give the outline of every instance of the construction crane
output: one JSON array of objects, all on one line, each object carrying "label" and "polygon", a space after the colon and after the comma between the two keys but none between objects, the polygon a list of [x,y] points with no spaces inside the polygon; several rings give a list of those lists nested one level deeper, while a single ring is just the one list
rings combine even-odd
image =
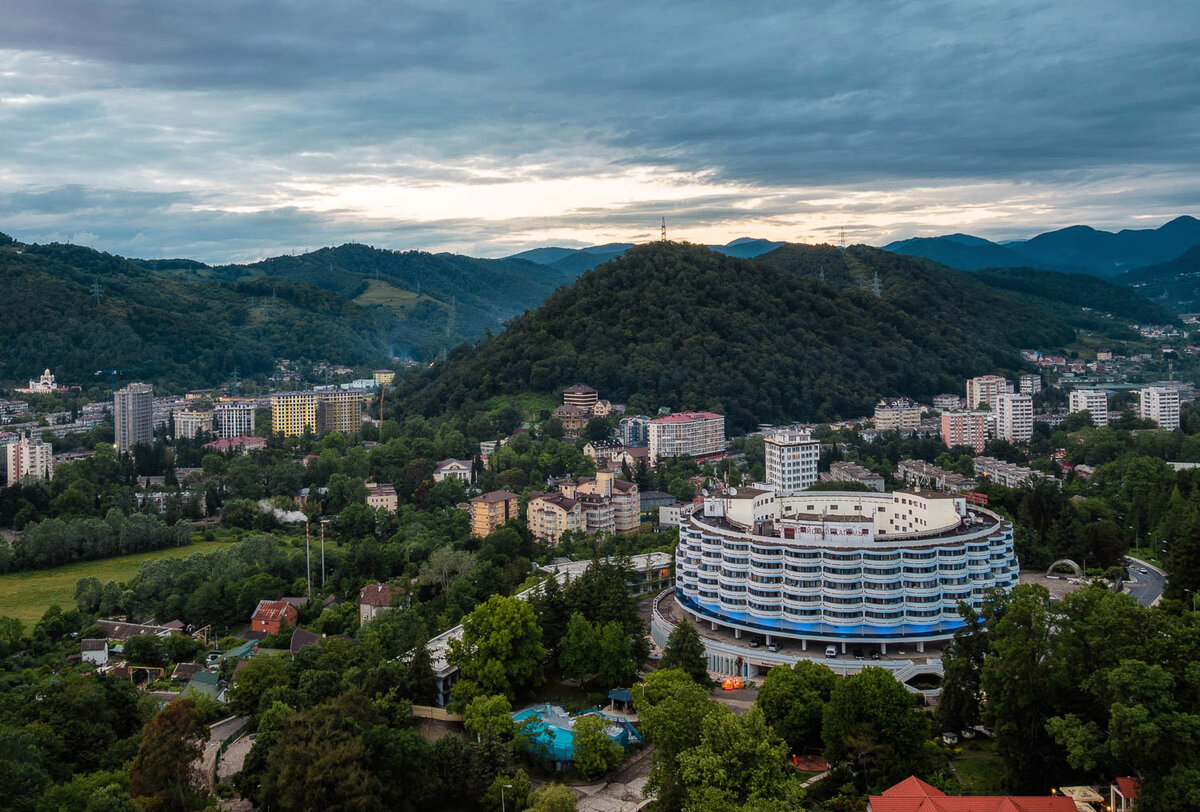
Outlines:
[{"label": "construction crane", "polygon": [[124,367],[100,370],[95,371],[94,376],[106,375],[110,375],[112,380],[112,389],[114,393],[116,389],[116,379],[118,374],[137,371],[151,370],[155,368],[153,365],[136,366]]}]

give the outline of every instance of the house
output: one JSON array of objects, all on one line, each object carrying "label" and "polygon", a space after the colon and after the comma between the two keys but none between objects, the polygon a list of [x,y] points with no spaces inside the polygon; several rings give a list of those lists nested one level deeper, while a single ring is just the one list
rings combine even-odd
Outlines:
[{"label": "house", "polygon": [[227,701],[227,686],[223,685],[218,673],[207,671],[199,671],[192,677],[184,691],[184,694],[194,691],[207,697],[223,703]]},{"label": "house", "polygon": [[222,659],[248,659],[258,652],[259,648],[259,644],[257,640],[250,640],[233,649],[225,654]]},{"label": "house", "polygon": [[306,630],[301,628],[296,628],[293,633],[289,647],[290,653],[294,655],[303,648],[318,642],[322,639],[321,635]]},{"label": "house", "polygon": [[390,484],[367,483],[365,487],[367,491],[366,504],[374,510],[381,509],[393,514],[398,508],[398,497],[394,486]]},{"label": "house", "polygon": [[590,441],[584,445],[583,453],[594,461],[598,469],[606,468],[614,459],[620,455],[624,448],[620,439],[607,439]]},{"label": "house", "polygon": [[174,631],[166,626],[142,624],[126,623],[118,621],[101,619],[94,622],[104,631],[107,639],[112,639],[124,641],[134,636],[145,635],[150,635],[166,637]]},{"label": "house", "polygon": [[1140,782],[1134,777],[1116,777],[1110,787],[1110,803],[1108,808],[1113,812],[1132,812],[1136,807],[1136,800],[1140,794]]},{"label": "house", "polygon": [[251,618],[251,625],[252,631],[264,634],[274,634],[279,632],[284,624],[294,627],[298,619],[298,612],[295,606],[283,600],[261,600]]},{"label": "house", "polygon": [[82,647],[81,658],[83,662],[89,662],[98,666],[102,666],[107,664],[109,657],[108,641],[105,639],[84,639],[81,643]]},{"label": "house", "polygon": [[1059,795],[1045,796],[950,796],[914,776],[910,777],[877,795],[868,796],[867,812],[1077,812],[1075,801],[1070,798]]},{"label": "house", "polygon": [[379,583],[373,583],[362,588],[359,599],[360,623],[364,624],[375,618],[379,613],[393,607],[393,599],[399,595],[404,595],[403,590]]},{"label": "house", "polygon": [[564,432],[568,435],[576,435],[585,428],[588,422],[593,416],[592,411],[579,406],[569,405],[563,405],[556,408],[553,413],[553,417],[557,419],[562,423]]},{"label": "house", "polygon": [[502,490],[490,492],[470,499],[471,525],[472,534],[481,538],[485,537],[510,520],[518,518],[520,498],[517,494]]},{"label": "house", "polygon": [[614,467],[619,468],[627,467],[631,471],[636,471],[639,462],[644,463],[649,467],[649,450],[648,446],[626,446],[614,457],[613,461]]},{"label": "house", "polygon": [[586,530],[586,524],[581,502],[558,493],[535,493],[531,494],[527,510],[527,516],[530,531],[534,537],[557,544],[564,532]]},{"label": "house", "polygon": [[434,482],[440,482],[447,478],[456,478],[469,485],[473,480],[472,460],[446,459],[438,462],[435,466],[433,476]]},{"label": "house", "polygon": [[560,489],[563,495],[579,501],[582,505],[588,532],[603,531],[621,533],[631,533],[639,530],[641,507],[638,485],[619,479],[610,471],[599,471],[596,476],[579,478],[577,482],[564,484]]},{"label": "house", "polygon": [[204,670],[204,666],[199,663],[193,662],[189,663],[178,663],[171,675],[171,680],[190,681],[198,673]]}]

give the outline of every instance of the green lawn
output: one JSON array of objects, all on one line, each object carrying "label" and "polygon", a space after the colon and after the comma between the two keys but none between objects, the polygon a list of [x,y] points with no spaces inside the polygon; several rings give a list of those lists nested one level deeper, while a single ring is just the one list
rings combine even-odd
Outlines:
[{"label": "green lawn", "polygon": [[995,741],[978,737],[972,740],[960,741],[959,748],[961,752],[953,759],[953,765],[962,781],[964,790],[968,794],[995,795],[1004,793],[1003,779],[1004,764],[995,751]]},{"label": "green lawn", "polygon": [[519,395],[509,396],[504,395],[492,397],[483,404],[488,412],[495,412],[512,403],[520,410],[527,421],[535,422],[539,420],[540,411],[552,411],[561,403],[550,396],[534,393],[523,393]]},{"label": "green lawn", "polygon": [[206,553],[225,548],[229,542],[195,542],[185,547],[169,548],[151,552],[71,564],[56,568],[7,574],[0,576],[0,616],[15,617],[25,622],[27,632],[52,604],[56,603],[64,609],[74,608],[75,587],[78,578],[95,575],[102,583],[109,580],[128,581],[135,575],[143,562],[154,559],[187,557],[199,553]]}]

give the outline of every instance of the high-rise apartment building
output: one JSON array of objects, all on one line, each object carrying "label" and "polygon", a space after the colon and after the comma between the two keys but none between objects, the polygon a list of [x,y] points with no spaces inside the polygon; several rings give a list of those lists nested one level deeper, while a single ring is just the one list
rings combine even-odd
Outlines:
[{"label": "high-rise apartment building", "polygon": [[921,407],[909,398],[882,398],[874,408],[874,423],[877,430],[892,430],[915,429],[920,425]]},{"label": "high-rise apartment building", "polygon": [[1019,392],[1023,394],[1033,395],[1042,392],[1042,377],[1038,374],[1022,374],[1019,379]]},{"label": "high-rise apartment building", "polygon": [[6,446],[7,468],[7,485],[11,487],[26,477],[50,480],[53,473],[53,447],[41,440],[25,437],[19,441]]},{"label": "high-rise apartment building", "polygon": [[1086,412],[1090,414],[1093,425],[1097,427],[1103,427],[1108,425],[1108,405],[1107,392],[1103,390],[1093,390],[1077,389],[1069,393],[1069,412]]},{"label": "high-rise apartment building", "polygon": [[298,437],[308,431],[319,433],[330,431],[353,433],[361,427],[362,417],[362,393],[351,390],[337,390],[324,392],[298,392],[278,393],[271,396],[272,420],[272,433]]},{"label": "high-rise apartment building", "polygon": [[985,449],[989,436],[989,413],[980,411],[959,411],[955,412],[943,412],[941,416],[941,436],[948,449],[957,446],[970,446],[980,453]]},{"label": "high-rise apartment building", "polygon": [[243,398],[220,399],[214,406],[215,421],[217,434],[222,438],[228,438],[249,436],[253,434],[256,408],[254,400]]},{"label": "high-rise apartment building", "polygon": [[174,423],[174,437],[179,438],[193,439],[201,432],[212,433],[214,428],[214,410],[205,408],[176,410],[173,415]]},{"label": "high-rise apartment building", "polygon": [[649,456],[651,466],[656,465],[660,458],[682,456],[701,457],[719,454],[725,450],[724,416],[709,412],[680,412],[651,420],[649,428]]},{"label": "high-rise apartment building", "polygon": [[650,418],[644,415],[635,415],[621,418],[619,422],[619,436],[623,445],[627,447],[633,447],[648,446],[648,438]]},{"label": "high-rise apartment building", "polygon": [[1139,391],[1139,413],[1141,418],[1153,421],[1161,428],[1171,430],[1179,429],[1180,421],[1180,399],[1178,390],[1166,387],[1147,387]]},{"label": "high-rise apartment building", "polygon": [[987,375],[968,379],[966,383],[967,407],[970,410],[980,409],[981,405],[987,405],[990,410],[996,411],[996,402],[999,396],[1008,392],[1008,381],[1003,377],[992,375]]},{"label": "high-rise apartment building", "polygon": [[818,478],[818,467],[820,452],[820,442],[811,438],[809,433],[796,430],[785,430],[766,435],[764,439],[766,478],[778,495],[789,495],[809,488]]},{"label": "high-rise apartment building", "polygon": [[362,424],[362,415],[363,397],[360,391],[335,391],[318,393],[317,408],[317,423],[319,432],[333,431],[348,434],[358,431]]},{"label": "high-rise apartment building", "polygon": [[1033,410],[1032,397],[1025,394],[1015,394],[1005,393],[998,397],[996,403],[996,433],[998,437],[1012,443],[1027,442],[1031,439],[1033,431]]},{"label": "high-rise apartment building", "polygon": [[114,408],[115,442],[119,453],[128,453],[139,443],[149,444],[153,439],[153,386],[138,382],[130,384],[114,393]]}]

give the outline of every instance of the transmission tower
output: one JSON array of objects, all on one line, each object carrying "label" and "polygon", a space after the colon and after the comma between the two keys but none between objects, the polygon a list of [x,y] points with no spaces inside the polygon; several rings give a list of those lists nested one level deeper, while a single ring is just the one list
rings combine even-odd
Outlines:
[{"label": "transmission tower", "polygon": [[876,298],[881,298],[882,292],[878,270],[875,270],[873,279],[872,290]]},{"label": "transmission tower", "polygon": [[91,292],[94,303],[98,308],[100,301],[102,288],[97,278],[93,283],[91,287]]},{"label": "transmission tower", "polygon": [[840,245],[841,249],[846,247],[846,242],[845,231],[844,227],[841,227],[840,236]]},{"label": "transmission tower", "polygon": [[667,231],[665,221],[665,217],[663,217],[661,227],[661,242],[667,242]]}]

